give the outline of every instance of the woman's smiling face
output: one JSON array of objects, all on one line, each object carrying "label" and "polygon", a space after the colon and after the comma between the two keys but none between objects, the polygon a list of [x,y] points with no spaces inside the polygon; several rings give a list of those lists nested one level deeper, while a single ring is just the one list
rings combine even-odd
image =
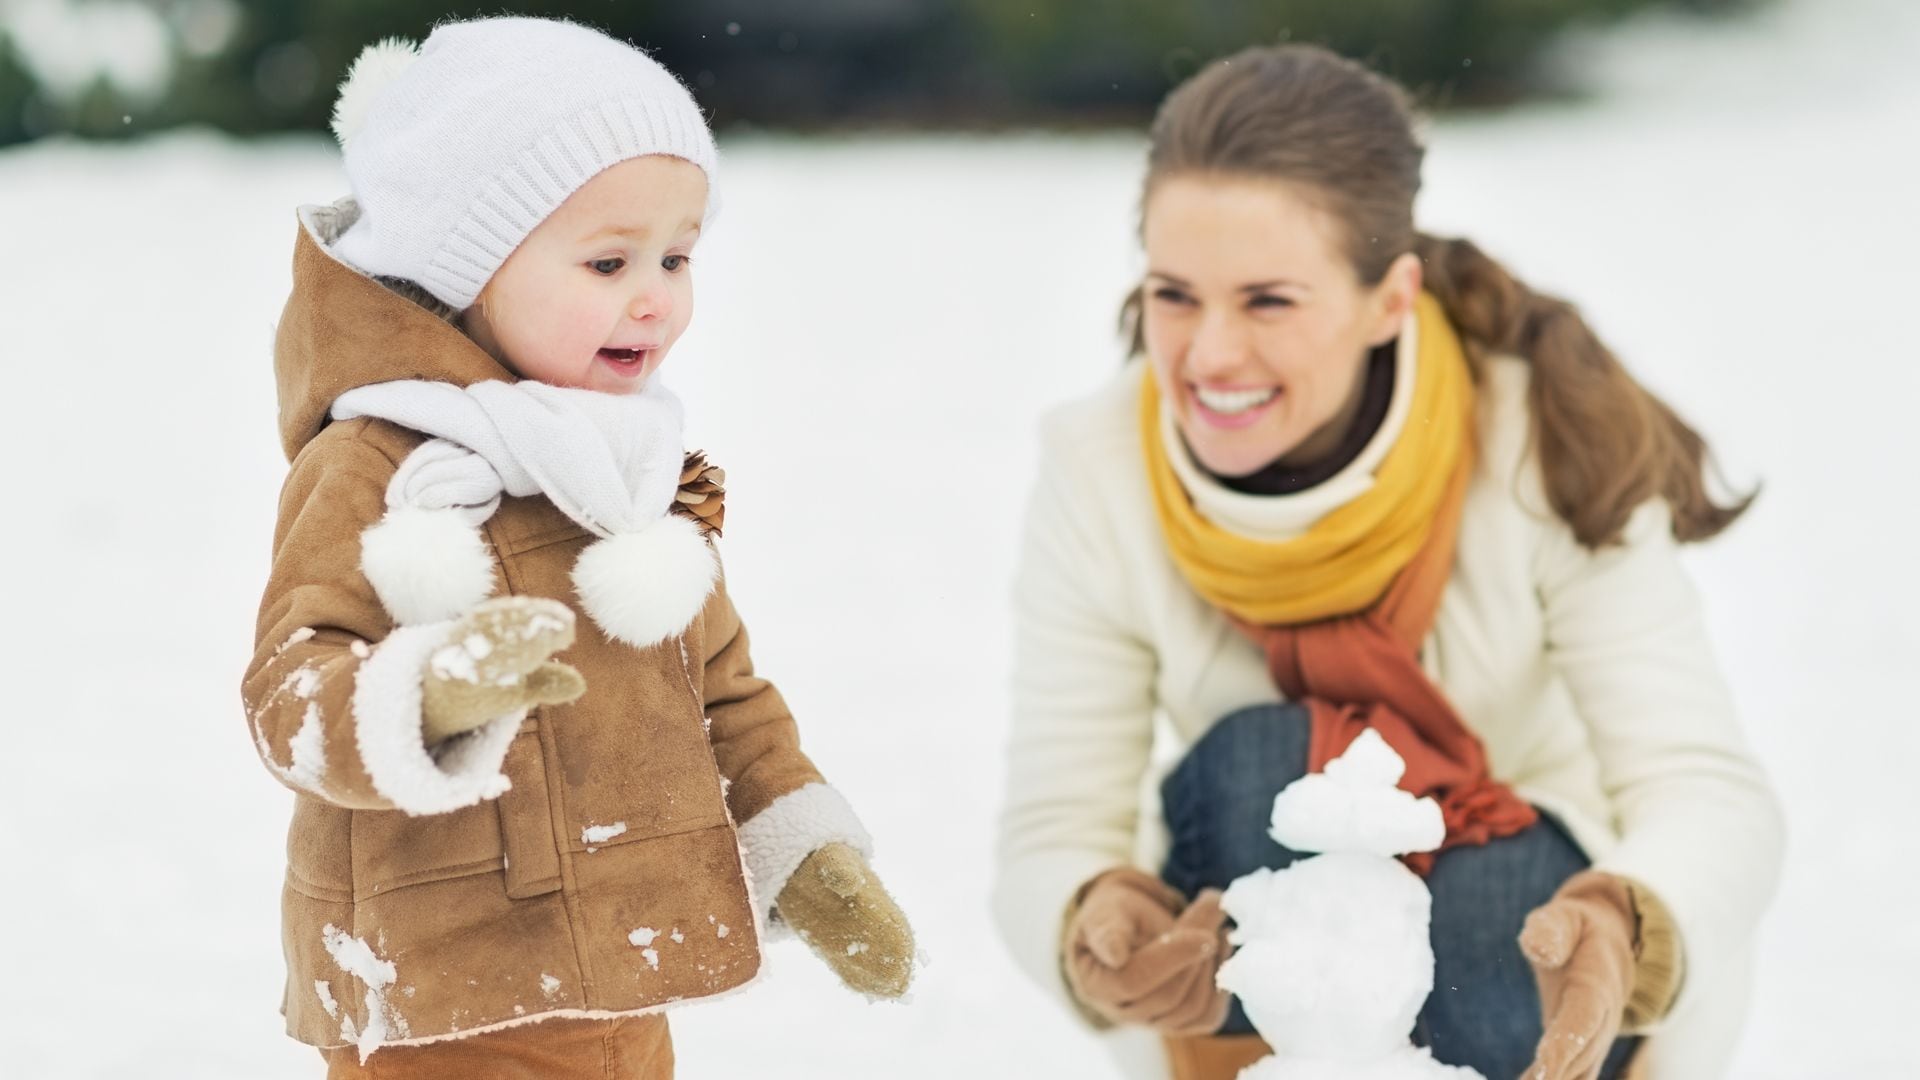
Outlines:
[{"label": "woman's smiling face", "polygon": [[1421,284],[1419,260],[1410,254],[1397,258],[1377,286],[1361,282],[1344,250],[1339,222],[1296,187],[1277,181],[1214,175],[1175,175],[1156,182],[1145,203],[1142,231],[1149,269],[1143,285],[1142,335],[1159,388],[1198,463],[1218,476],[1245,476],[1279,460],[1307,464],[1333,451],[1350,427],[1359,407],[1366,356],[1372,348],[1396,338]]},{"label": "woman's smiling face", "polygon": [[636,393],[659,366],[690,321],[693,308],[691,253],[699,234],[709,191],[701,168],[680,158],[656,155],[623,161],[599,173],[573,193],[517,247],[462,318],[463,328],[484,348],[521,377],[555,385],[618,393]]}]

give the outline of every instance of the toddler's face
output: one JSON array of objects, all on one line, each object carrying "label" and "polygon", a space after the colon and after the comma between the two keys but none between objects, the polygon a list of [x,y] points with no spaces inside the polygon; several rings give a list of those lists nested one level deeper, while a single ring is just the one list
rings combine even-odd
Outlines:
[{"label": "toddler's face", "polygon": [[625,394],[639,391],[690,322],[693,304],[691,254],[705,211],[708,184],[701,168],[681,158],[650,156],[628,160],[604,170],[578,189],[516,248],[461,319],[473,339],[522,377],[554,385]]}]

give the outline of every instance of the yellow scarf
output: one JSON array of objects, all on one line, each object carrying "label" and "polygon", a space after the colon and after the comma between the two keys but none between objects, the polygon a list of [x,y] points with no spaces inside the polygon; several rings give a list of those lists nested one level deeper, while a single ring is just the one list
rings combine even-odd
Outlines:
[{"label": "yellow scarf", "polygon": [[1437,299],[1423,292],[1416,304],[1417,358],[1411,412],[1365,493],[1329,513],[1296,539],[1277,542],[1256,540],[1227,531],[1200,516],[1173,470],[1160,428],[1161,398],[1151,370],[1145,375],[1140,414],[1141,433],[1156,510],[1169,551],[1186,579],[1203,598],[1241,621],[1263,626],[1292,625],[1360,612],[1372,606],[1425,542],[1438,508],[1456,472],[1471,468],[1473,385],[1462,346]]}]

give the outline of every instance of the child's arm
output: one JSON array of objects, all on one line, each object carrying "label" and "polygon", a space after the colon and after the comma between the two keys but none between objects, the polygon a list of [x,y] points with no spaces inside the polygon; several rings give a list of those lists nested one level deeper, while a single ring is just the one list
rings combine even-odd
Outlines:
[{"label": "child's arm", "polygon": [[[257,624],[256,652],[244,679],[243,696],[256,747],[272,774],[295,790],[345,807],[429,814],[454,810],[500,794],[508,787],[499,766],[532,698],[522,692],[492,699],[500,712],[490,717],[459,715],[470,710],[442,707],[442,728],[464,732],[428,748],[422,702],[464,703],[459,680],[461,647],[503,614],[489,611],[462,620],[396,628],[360,569],[360,535],[384,514],[384,491],[396,465],[382,450],[348,431],[326,433],[296,461],[282,494],[273,563]],[[554,616],[544,607],[520,613],[522,621]]]},{"label": "child's arm", "polygon": [[[780,692],[771,682],[755,674],[746,630],[729,599],[724,581],[719,581],[706,607],[705,705],[710,722],[710,735],[718,765],[729,783],[727,801],[737,821],[751,820],[778,798],[811,784],[825,784],[821,774],[800,748],[796,724]],[[833,794],[846,839],[864,847],[870,843],[850,808]]]},{"label": "child's arm", "polygon": [[872,841],[844,798],[827,783],[799,747],[797,727],[776,687],[754,674],[746,632],[721,581],[707,607],[705,674],[706,705],[715,757],[726,780],[728,805],[739,826],[740,842],[764,922],[776,916],[796,930],[851,988],[871,996],[899,997],[912,977],[914,950],[911,928],[865,860],[872,855]]},{"label": "child's arm", "polygon": [[846,800],[828,784],[800,747],[796,723],[776,686],[754,673],[747,633],[720,580],[705,610],[704,695],[712,746],[727,787],[727,805],[741,828],[742,843],[763,913],[806,855],[828,842],[843,842],[871,856],[872,840]]}]

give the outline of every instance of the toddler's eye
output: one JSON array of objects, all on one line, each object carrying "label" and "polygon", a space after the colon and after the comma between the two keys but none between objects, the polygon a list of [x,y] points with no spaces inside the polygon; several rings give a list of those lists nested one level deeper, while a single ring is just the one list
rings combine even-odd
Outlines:
[{"label": "toddler's eye", "polygon": [[1160,301],[1173,304],[1183,304],[1188,303],[1190,298],[1184,293],[1176,289],[1168,287],[1161,287],[1152,293],[1153,298]]},{"label": "toddler's eye", "polygon": [[691,255],[668,255],[662,259],[661,267],[671,273],[678,272],[687,266],[691,260]]},{"label": "toddler's eye", "polygon": [[1252,298],[1249,302],[1249,306],[1256,308],[1279,309],[1293,306],[1293,301],[1289,298],[1271,294],[1261,294]]},{"label": "toddler's eye", "polygon": [[586,265],[596,273],[606,276],[610,276],[624,267],[625,259],[617,257],[608,257],[589,261]]}]

